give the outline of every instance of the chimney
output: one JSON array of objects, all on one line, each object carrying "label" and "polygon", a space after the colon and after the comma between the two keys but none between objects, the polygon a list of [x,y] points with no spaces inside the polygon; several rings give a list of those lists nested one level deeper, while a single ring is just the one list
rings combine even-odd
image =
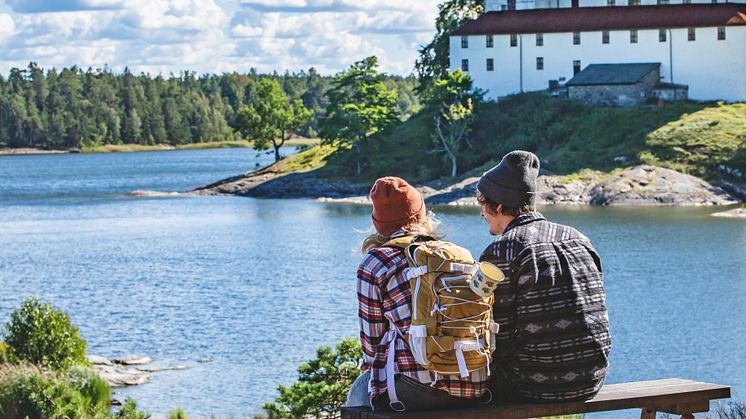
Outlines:
[{"label": "chimney", "polygon": [[485,12],[498,11],[502,10],[501,9],[499,0],[485,0]]}]

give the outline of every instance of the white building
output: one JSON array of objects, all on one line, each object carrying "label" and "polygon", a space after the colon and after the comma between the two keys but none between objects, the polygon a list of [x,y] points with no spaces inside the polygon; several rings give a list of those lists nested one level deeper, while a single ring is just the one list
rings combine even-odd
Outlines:
[{"label": "white building", "polygon": [[487,0],[486,13],[456,30],[450,37],[450,70],[459,68],[470,73],[476,87],[486,90],[488,98],[494,99],[515,93],[548,89],[551,80],[563,85],[589,64],[659,63],[661,82],[688,85],[691,100],[746,101],[746,0],[735,3],[720,3],[692,4],[687,0],[682,0],[687,4],[669,4],[669,0]]}]

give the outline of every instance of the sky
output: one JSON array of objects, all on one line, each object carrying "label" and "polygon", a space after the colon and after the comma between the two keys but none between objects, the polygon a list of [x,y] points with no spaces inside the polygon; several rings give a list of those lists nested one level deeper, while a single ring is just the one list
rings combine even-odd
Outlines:
[{"label": "sky", "polygon": [[0,74],[6,76],[12,67],[24,68],[32,61],[44,69],[78,66],[84,69],[108,67],[119,73],[127,66],[132,71],[166,75],[187,70],[199,73],[247,72],[252,66],[262,73],[306,70],[313,67],[322,74],[334,74],[347,68],[353,63],[371,55],[379,56],[380,71],[404,75],[412,72],[418,48],[432,39],[439,0],[0,0]]}]

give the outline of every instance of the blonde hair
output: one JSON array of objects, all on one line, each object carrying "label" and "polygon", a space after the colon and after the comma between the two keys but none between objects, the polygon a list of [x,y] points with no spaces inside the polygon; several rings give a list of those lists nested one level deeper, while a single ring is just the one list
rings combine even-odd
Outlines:
[{"label": "blonde hair", "polygon": [[[414,223],[401,227],[398,231],[404,231],[407,235],[420,236],[427,236],[437,240],[442,239],[446,234],[441,228],[441,221],[431,212],[429,212],[423,221]],[[361,248],[361,254],[366,254],[371,250],[379,247],[391,240],[391,236],[381,235],[371,226],[372,233],[367,236],[363,241]]]}]

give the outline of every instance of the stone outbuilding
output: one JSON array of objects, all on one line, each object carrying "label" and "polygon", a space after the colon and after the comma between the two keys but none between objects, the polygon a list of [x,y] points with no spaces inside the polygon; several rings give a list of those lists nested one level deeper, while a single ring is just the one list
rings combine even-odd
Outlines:
[{"label": "stone outbuilding", "polygon": [[593,64],[589,65],[566,83],[569,98],[593,105],[618,106],[630,107],[639,105],[655,97],[653,92],[660,80],[660,63],[632,63],[630,64]]}]

